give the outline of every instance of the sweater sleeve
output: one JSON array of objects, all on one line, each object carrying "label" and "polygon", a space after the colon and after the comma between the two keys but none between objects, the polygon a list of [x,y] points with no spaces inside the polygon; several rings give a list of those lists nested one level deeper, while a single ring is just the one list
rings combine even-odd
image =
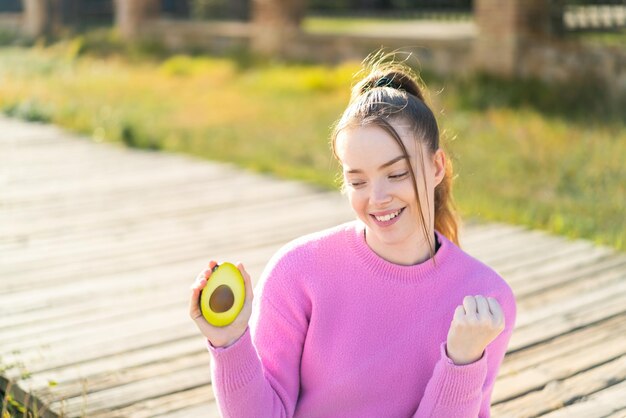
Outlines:
[{"label": "sweater sleeve", "polygon": [[486,347],[481,358],[472,363],[464,365],[457,365],[447,356],[446,342],[440,343],[440,358],[426,387],[423,397],[413,418],[489,418],[491,398],[497,374],[505,354],[515,325],[516,315],[516,305],[514,297],[509,289],[501,304],[504,311],[506,324],[504,329],[499,336]]},{"label": "sweater sleeve", "polygon": [[[208,343],[208,348],[211,355],[211,370],[212,384],[218,406],[224,418],[237,418],[267,416],[276,417],[293,417],[300,389],[300,360],[308,323],[302,309],[303,303],[298,299],[297,295],[286,293],[283,285],[285,273],[280,273],[273,267],[269,271],[265,271],[255,291],[252,316],[249,327],[241,338],[227,348],[216,348]],[[257,288],[261,292],[257,296]]]}]

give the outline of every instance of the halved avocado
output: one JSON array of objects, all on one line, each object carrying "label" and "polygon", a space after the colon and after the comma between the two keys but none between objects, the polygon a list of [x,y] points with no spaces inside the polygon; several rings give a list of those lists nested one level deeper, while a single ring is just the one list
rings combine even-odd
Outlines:
[{"label": "halved avocado", "polygon": [[205,319],[211,324],[215,326],[222,327],[228,325],[233,322],[243,307],[245,299],[245,286],[243,277],[237,267],[231,263],[226,262],[220,265],[216,265],[213,270],[204,289],[202,290],[200,298],[200,305],[201,311]]}]

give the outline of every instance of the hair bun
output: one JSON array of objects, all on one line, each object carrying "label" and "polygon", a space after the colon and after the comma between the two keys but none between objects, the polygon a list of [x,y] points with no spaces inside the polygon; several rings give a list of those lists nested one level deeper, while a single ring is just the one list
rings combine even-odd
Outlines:
[{"label": "hair bun", "polygon": [[379,64],[377,68],[373,68],[369,74],[354,87],[353,94],[353,99],[375,88],[384,88],[386,87],[404,91],[417,97],[424,102],[424,97],[418,83],[418,77],[413,75],[408,67],[399,68],[398,62],[393,64],[388,64],[389,68],[384,68],[384,65]]},{"label": "hair bun", "polygon": [[403,88],[399,84],[394,82],[394,80],[389,78],[385,76],[383,76],[376,81],[374,85],[374,88],[379,87],[390,87],[396,89],[401,89]]}]

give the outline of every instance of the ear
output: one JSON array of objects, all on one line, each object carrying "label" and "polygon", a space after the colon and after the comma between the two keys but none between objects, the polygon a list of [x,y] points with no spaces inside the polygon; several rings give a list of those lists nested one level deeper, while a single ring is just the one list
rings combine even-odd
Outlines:
[{"label": "ear", "polygon": [[433,157],[433,163],[435,170],[435,187],[439,185],[443,179],[445,175],[446,169],[446,156],[444,151],[440,147],[435,153]]}]

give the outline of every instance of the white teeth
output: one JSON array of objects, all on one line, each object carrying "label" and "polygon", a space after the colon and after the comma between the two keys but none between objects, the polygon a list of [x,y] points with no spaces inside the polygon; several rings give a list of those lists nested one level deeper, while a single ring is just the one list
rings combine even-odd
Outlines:
[{"label": "white teeth", "polygon": [[392,213],[384,216],[378,217],[380,216],[375,216],[375,218],[379,221],[383,222],[388,221],[394,218],[400,214],[401,210],[396,211],[398,212]]}]

